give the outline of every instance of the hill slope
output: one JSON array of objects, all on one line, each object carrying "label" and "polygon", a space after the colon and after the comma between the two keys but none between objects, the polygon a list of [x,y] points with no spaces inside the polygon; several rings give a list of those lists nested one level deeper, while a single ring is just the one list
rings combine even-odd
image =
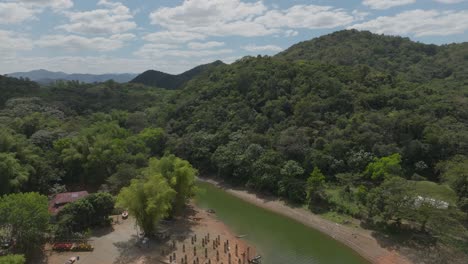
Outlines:
[{"label": "hill slope", "polygon": [[314,60],[330,64],[345,65],[349,66],[361,64],[394,74],[397,73],[412,81],[426,81],[435,78],[445,78],[451,76],[460,79],[468,79],[468,70],[463,66],[468,58],[462,54],[468,54],[468,43],[456,44],[437,46],[414,42],[407,38],[395,36],[378,35],[367,31],[347,30],[343,30],[321,37],[299,43],[280,53],[275,57],[288,60]]},{"label": "hill slope", "polygon": [[74,80],[82,82],[87,83],[103,82],[109,80],[114,80],[115,82],[122,83],[128,82],[136,76],[136,74],[127,74],[129,73],[121,74],[101,74],[97,75],[91,74],[69,74],[62,72],[53,72],[41,69],[42,70],[35,70],[27,72],[19,72],[8,74],[8,76],[18,78],[27,78],[33,81],[35,81],[41,84],[49,84],[59,80],[72,81]]},{"label": "hill slope", "polygon": [[162,72],[153,70],[149,70],[139,75],[130,82],[136,83],[168,89],[177,89],[181,87],[189,81],[196,77],[217,67],[225,64],[219,60],[212,63],[198,66],[192,69],[180,74],[176,75],[169,74]]}]

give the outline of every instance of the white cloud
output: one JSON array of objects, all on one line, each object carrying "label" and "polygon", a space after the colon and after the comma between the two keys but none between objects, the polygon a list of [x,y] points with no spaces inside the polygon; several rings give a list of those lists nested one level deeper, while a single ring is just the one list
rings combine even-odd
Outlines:
[{"label": "white cloud", "polygon": [[343,9],[339,9],[328,6],[306,5],[297,5],[283,11],[281,10],[272,10],[261,16],[255,19],[255,21],[271,28],[305,28],[309,29],[328,28],[333,28],[349,24],[355,20],[354,16],[353,16]]},{"label": "white cloud", "polygon": [[253,16],[262,14],[267,8],[261,1],[250,3],[245,3],[239,0],[213,0],[209,1],[203,0],[185,0],[181,6],[160,8],[150,14],[150,17],[152,24],[158,24],[167,28],[208,27],[221,23],[224,23],[248,18]]},{"label": "white cloud", "polygon": [[463,2],[466,0],[435,0],[433,1],[445,4],[454,4]]},{"label": "white cloud", "polygon": [[243,47],[241,47],[245,50],[252,52],[278,52],[283,50],[284,49],[280,47],[275,45],[268,45],[260,46],[253,44],[248,45]]},{"label": "white cloud", "polygon": [[64,13],[69,19],[71,23],[58,26],[57,28],[66,30],[67,32],[86,34],[114,34],[126,32],[137,27],[136,23],[132,20],[133,16],[128,8],[119,2],[110,2],[101,0],[98,4],[105,7],[104,9],[98,9],[90,11],[78,12],[66,12]]},{"label": "white cloud", "polygon": [[416,0],[364,0],[362,4],[368,6],[372,9],[376,9],[381,10],[390,8],[398,6],[406,5],[411,4],[416,2]]},{"label": "white cloud", "polygon": [[44,8],[49,7],[55,10],[66,9],[73,7],[73,1],[71,0],[12,0],[12,2],[18,2],[26,4],[32,6],[40,8]]},{"label": "white cloud", "polygon": [[116,50],[124,46],[125,42],[130,40],[136,37],[132,34],[117,34],[111,36],[107,38],[101,37],[88,38],[80,36],[74,35],[47,35],[42,37],[36,42],[39,47],[50,48],[58,48],[62,49],[66,51],[71,51],[94,50],[104,52]]},{"label": "white cloud", "polygon": [[0,3],[0,24],[15,24],[23,22],[29,20],[36,19],[36,15],[42,12],[47,8],[51,8],[56,11],[69,8],[73,6],[73,2],[70,0],[7,0]]},{"label": "white cloud", "polygon": [[198,33],[191,32],[177,31],[158,31],[160,32],[156,32],[148,34],[143,37],[144,40],[152,42],[165,43],[181,43],[193,40],[202,40],[206,38],[206,36],[202,34]]},{"label": "white cloud", "polygon": [[[0,30],[0,56],[11,56],[17,52],[17,51],[21,51],[30,50],[33,48],[33,43],[30,39],[15,32],[3,30]],[[5,63],[3,60],[0,64],[4,64]]]},{"label": "white cloud", "polygon": [[143,58],[163,58],[168,57],[187,58],[199,58],[218,55],[228,54],[233,53],[233,50],[229,49],[200,50],[191,50],[177,49],[177,47],[172,47],[168,50],[167,47],[162,47],[157,44],[145,44],[138,50],[133,54]]},{"label": "white cloud", "polygon": [[409,11],[405,11],[394,16],[382,16],[372,20],[350,26],[349,28],[353,28],[363,30],[369,30],[376,33],[383,33],[397,35],[413,35],[418,37],[425,36],[444,36],[463,33],[468,30],[468,23],[464,23],[464,21],[468,21],[468,10],[456,11],[421,10],[413,10]]},{"label": "white cloud", "polygon": [[287,35],[295,35],[294,31],[286,31],[292,29],[304,28],[308,29],[325,28],[333,28],[349,24],[357,20],[357,14],[362,18],[362,13],[354,14],[348,12],[342,9],[329,6],[307,5],[296,5],[286,10],[270,9],[262,3],[264,1],[248,2],[244,2],[240,0],[214,0],[210,1],[202,0],[185,0],[180,6],[159,8],[150,14],[151,23],[162,27],[166,30],[172,32],[193,32],[209,36],[239,36],[250,37],[263,36],[281,33]]},{"label": "white cloud", "polygon": [[21,3],[0,3],[0,24],[11,24],[20,23],[27,20],[34,19],[35,15],[39,11],[32,8]]},{"label": "white cloud", "polygon": [[276,30],[268,29],[264,25],[253,22],[251,18],[263,14],[268,8],[260,1],[248,3],[237,0],[214,0],[210,1],[202,0],[185,0],[181,5],[174,7],[168,7],[160,8],[150,14],[151,24],[159,25],[171,31],[175,31],[196,32],[207,35],[225,36],[226,35],[255,36],[268,35],[276,32]]},{"label": "white cloud", "polygon": [[287,37],[291,37],[296,36],[300,33],[298,31],[292,30],[287,30],[284,32],[284,36]]},{"label": "white cloud", "polygon": [[205,43],[199,42],[192,42],[188,43],[188,47],[191,49],[207,49],[224,46],[226,44],[223,42],[212,41],[208,42],[203,42]]}]

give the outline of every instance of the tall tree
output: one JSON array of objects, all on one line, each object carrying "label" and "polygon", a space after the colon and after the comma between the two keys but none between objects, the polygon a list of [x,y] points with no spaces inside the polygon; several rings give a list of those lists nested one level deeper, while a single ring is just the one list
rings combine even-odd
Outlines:
[{"label": "tall tree", "polygon": [[158,159],[154,158],[150,159],[148,168],[143,171],[143,174],[150,175],[155,173],[159,173],[166,178],[169,184],[174,190],[176,193],[173,205],[173,209],[175,213],[180,213],[187,202],[195,193],[195,178],[199,172],[187,161],[179,158],[173,155],[168,155]]},{"label": "tall tree", "polygon": [[402,174],[401,161],[401,154],[396,153],[389,156],[376,159],[368,165],[364,173],[374,180],[383,180],[392,176],[399,176]]},{"label": "tall tree", "polygon": [[312,200],[316,201],[320,201],[321,198],[323,198],[324,194],[323,192],[325,183],[325,177],[318,167],[314,167],[314,169],[311,174],[309,178],[307,180],[307,186],[306,190],[307,196],[307,201],[309,204]]},{"label": "tall tree", "polygon": [[28,181],[29,174],[28,170],[17,160],[14,153],[0,153],[0,194],[7,194],[13,191],[18,191],[23,184]]},{"label": "tall tree", "polygon": [[117,197],[117,206],[128,209],[131,215],[135,217],[138,224],[144,231],[147,234],[152,234],[160,220],[168,216],[172,207],[172,202],[176,194],[176,192],[171,188],[166,179],[159,173],[147,174],[143,179],[132,179],[130,186],[122,188],[122,189]]},{"label": "tall tree", "polygon": [[35,249],[39,248],[43,243],[49,224],[48,204],[47,197],[36,193],[20,193],[3,196],[0,200],[0,227],[7,227],[11,232],[11,237],[16,240],[16,246],[19,251],[28,255]]}]

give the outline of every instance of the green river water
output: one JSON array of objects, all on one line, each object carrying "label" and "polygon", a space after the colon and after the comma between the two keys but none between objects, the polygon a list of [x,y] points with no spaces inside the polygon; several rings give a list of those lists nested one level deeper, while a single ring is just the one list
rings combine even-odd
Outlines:
[{"label": "green river water", "polygon": [[262,255],[262,264],[269,264],[358,264],[369,263],[348,247],[315,230],[293,220],[261,208],[246,202],[234,196],[211,184],[199,181],[198,186],[201,190],[195,199],[198,206],[207,209],[214,209],[218,218],[226,224],[231,230],[237,234],[247,234],[248,236],[244,238]]}]

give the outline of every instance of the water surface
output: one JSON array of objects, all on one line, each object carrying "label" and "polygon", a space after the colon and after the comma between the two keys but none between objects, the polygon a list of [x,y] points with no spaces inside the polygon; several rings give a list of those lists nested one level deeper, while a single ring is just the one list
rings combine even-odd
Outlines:
[{"label": "water surface", "polygon": [[199,182],[198,186],[202,191],[196,196],[196,203],[201,207],[214,209],[218,218],[231,228],[236,234],[249,234],[245,239],[256,248],[258,252],[262,255],[264,264],[361,264],[369,263],[351,249],[316,230],[288,218],[258,207],[242,200],[209,183]]}]

